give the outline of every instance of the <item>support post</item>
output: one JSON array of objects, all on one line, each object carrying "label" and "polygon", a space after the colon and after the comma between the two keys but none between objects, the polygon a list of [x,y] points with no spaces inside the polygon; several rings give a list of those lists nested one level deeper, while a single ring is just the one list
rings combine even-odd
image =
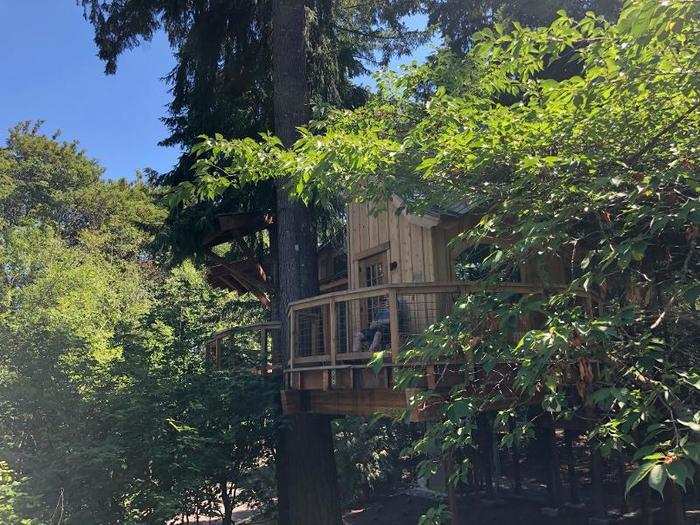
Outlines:
[{"label": "support post", "polygon": [[575,504],[579,504],[578,487],[578,479],[576,471],[576,458],[573,444],[575,437],[574,431],[570,429],[565,429],[565,436],[567,460],[567,468],[569,487],[569,493],[570,501]]},{"label": "support post", "polygon": [[295,312],[293,306],[289,312],[289,351],[289,368],[294,370],[295,349],[296,329],[296,325]]},{"label": "support post", "polygon": [[335,367],[337,359],[337,328],[336,301],[332,298],[329,304],[329,319],[330,341],[330,362],[331,366]]},{"label": "support post", "polygon": [[267,375],[268,371],[268,334],[266,329],[262,329],[260,332],[260,355],[261,375]]},{"label": "support post", "polygon": [[400,347],[400,339],[398,301],[397,293],[396,289],[389,289],[388,301],[390,318],[390,331],[391,347],[392,359],[395,359],[398,355]]}]

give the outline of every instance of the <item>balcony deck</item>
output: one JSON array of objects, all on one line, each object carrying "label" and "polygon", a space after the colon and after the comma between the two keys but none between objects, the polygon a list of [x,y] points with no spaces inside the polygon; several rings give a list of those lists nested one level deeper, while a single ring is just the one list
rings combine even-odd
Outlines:
[{"label": "balcony deck", "polygon": [[[446,283],[412,283],[392,284],[326,294],[294,302],[289,309],[290,355],[284,371],[283,409],[288,413],[304,411],[315,413],[345,415],[371,415],[379,411],[394,412],[406,410],[410,406],[409,399],[417,390],[394,390],[394,372],[398,366],[409,366],[397,363],[395,358],[408,343],[434,323],[448,315],[459,297],[482,290],[509,292],[520,295],[547,293],[542,286],[518,283],[505,283],[487,286],[477,282],[450,282]],[[430,363],[423,365],[410,365],[424,367],[424,381],[416,389],[445,390],[464,379],[462,363]],[[369,362],[379,350],[383,356],[383,364],[378,372],[367,367]],[[411,420],[423,420],[432,418],[430,407],[424,407],[420,411],[411,413]],[[526,329],[530,319],[521,319],[522,329]],[[505,400],[516,394],[505,392]],[[480,383],[494,381],[484,377]],[[383,323],[376,323],[377,317],[383,318]],[[481,375],[477,369],[472,374]]]}]

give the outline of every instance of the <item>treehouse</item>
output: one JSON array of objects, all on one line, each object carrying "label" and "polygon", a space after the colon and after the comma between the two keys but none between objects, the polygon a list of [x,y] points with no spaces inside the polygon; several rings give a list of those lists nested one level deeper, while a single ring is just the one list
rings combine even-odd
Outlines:
[{"label": "treehouse", "polygon": [[[286,363],[274,358],[264,368],[279,367],[284,374],[283,407],[287,413],[306,412],[336,415],[370,415],[380,411],[404,411],[414,390],[394,390],[394,375],[400,350],[434,323],[450,313],[456,300],[469,292],[483,288],[479,281],[486,277],[482,262],[491,249],[488,243],[470,247],[459,235],[473,226],[476,219],[463,204],[432,210],[420,216],[407,213],[400,198],[394,197],[380,209],[370,204],[349,204],[348,211],[345,250],[327,246],[318,250],[320,294],[292,303],[288,311],[290,332],[284,335],[289,341],[290,354]],[[256,260],[250,249],[250,257],[236,262],[226,261],[210,253],[210,279],[234,290],[253,292],[264,303],[269,305],[265,261]],[[510,281],[491,287],[517,294],[543,293],[537,265],[545,264],[550,284],[565,281],[564,267],[560,260],[540,258],[519,268]],[[219,217],[218,231],[206,238],[212,243],[238,238],[272,227],[274,220],[269,215],[233,214]],[[448,387],[463,378],[450,374],[450,363],[428,363],[424,371],[423,388]],[[208,352],[222,363],[223,348],[240,330],[215,335]],[[260,327],[260,350],[267,356],[268,336],[280,327],[273,323]],[[430,410],[412,413],[414,420],[430,418]],[[377,355],[381,356],[380,367],[367,365]]]},{"label": "treehouse", "polygon": [[[401,391],[393,389],[396,358],[401,348],[451,311],[457,298],[481,287],[478,281],[484,277],[482,263],[489,250],[489,245],[469,246],[458,235],[473,226],[475,220],[462,203],[446,209],[435,209],[421,216],[407,214],[400,199],[394,197],[381,211],[368,204],[351,204],[348,208],[347,235],[347,288],[304,299],[291,304],[288,314],[290,323],[290,355],[284,371],[283,407],[289,413],[304,411],[327,414],[368,415],[378,412],[406,409],[413,390]],[[498,284],[497,288],[521,294],[542,292],[535,265],[524,265],[513,277],[512,282]],[[450,387],[450,363],[436,363],[426,366],[424,388]],[[564,278],[563,265],[556,260],[546,261],[550,274],[560,283]],[[381,351],[382,365],[378,372],[367,363]],[[417,420],[431,417],[428,409],[411,416]]]}]

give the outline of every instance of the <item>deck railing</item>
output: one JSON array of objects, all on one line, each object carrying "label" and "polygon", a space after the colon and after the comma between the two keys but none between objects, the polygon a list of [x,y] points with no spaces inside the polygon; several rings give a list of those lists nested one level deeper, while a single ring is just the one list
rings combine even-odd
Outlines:
[{"label": "deck railing", "polygon": [[408,283],[384,285],[349,291],[335,292],[294,302],[290,306],[290,356],[288,364],[289,370],[308,367],[333,368],[365,362],[373,357],[374,352],[382,350],[388,364],[404,345],[431,325],[448,315],[459,297],[478,290],[505,291],[521,294],[542,294],[545,290],[540,286],[517,283],[504,283],[488,286],[475,282],[450,282],[446,283]]},{"label": "deck railing", "polygon": [[272,321],[263,323],[235,327],[213,334],[207,343],[205,351],[206,357],[217,369],[225,369],[235,364],[232,361],[241,357],[239,350],[243,349],[250,355],[257,355],[257,366],[261,373],[268,373],[274,370],[275,365],[279,366],[280,360],[271,355],[270,351],[272,335],[280,330],[280,323]]}]

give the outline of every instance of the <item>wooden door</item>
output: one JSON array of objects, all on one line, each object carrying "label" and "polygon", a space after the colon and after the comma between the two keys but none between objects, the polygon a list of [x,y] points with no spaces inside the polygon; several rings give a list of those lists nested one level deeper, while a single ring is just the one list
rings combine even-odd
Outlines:
[{"label": "wooden door", "polygon": [[[387,251],[382,251],[381,253],[359,260],[359,272],[361,284],[365,287],[379,286],[387,283]],[[372,297],[365,300],[361,306],[361,315],[363,327],[368,327],[374,318],[374,312],[379,307],[380,297]]]}]

